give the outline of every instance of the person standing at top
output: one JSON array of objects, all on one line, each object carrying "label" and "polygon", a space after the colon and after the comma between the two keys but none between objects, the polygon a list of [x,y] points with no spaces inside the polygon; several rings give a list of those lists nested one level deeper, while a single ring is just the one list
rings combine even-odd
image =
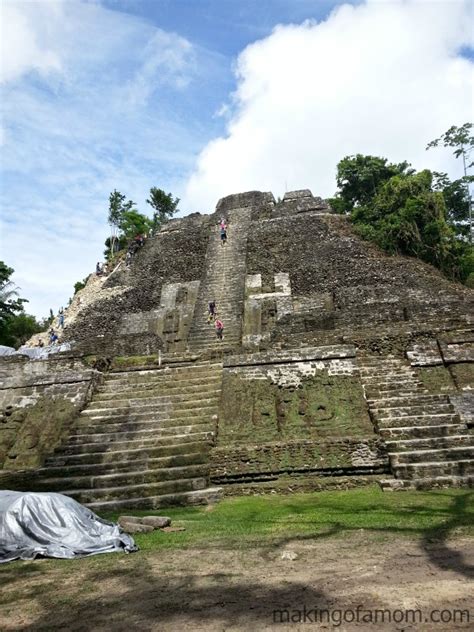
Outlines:
[{"label": "person standing at top", "polygon": [[58,321],[59,327],[64,328],[64,310],[62,307],[59,311],[58,316]]}]

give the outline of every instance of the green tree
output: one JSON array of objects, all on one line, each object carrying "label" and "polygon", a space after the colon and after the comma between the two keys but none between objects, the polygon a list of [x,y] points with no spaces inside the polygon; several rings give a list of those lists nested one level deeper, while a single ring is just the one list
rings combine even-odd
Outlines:
[{"label": "green tree", "polygon": [[42,331],[43,331],[43,325],[37,321],[34,316],[22,312],[20,313],[9,317],[8,322],[8,346],[12,346],[16,348],[26,343],[31,336]]},{"label": "green tree", "polygon": [[374,197],[367,204],[354,208],[351,217],[358,233],[362,236],[376,243],[387,252],[415,256],[438,267],[449,277],[464,280],[469,274],[466,245],[458,240],[453,229],[446,220],[447,213],[445,200],[442,192],[433,190],[433,174],[426,170],[415,174],[394,176],[382,185]]},{"label": "green tree", "polygon": [[451,181],[447,174],[443,172],[433,172],[433,186],[434,190],[441,191],[445,200],[446,208],[446,221],[450,224],[457,234],[468,237],[469,233],[469,226],[468,222],[469,216],[469,200],[466,194],[466,179],[462,178]]},{"label": "green tree", "polygon": [[120,222],[119,227],[122,234],[126,239],[132,238],[139,234],[147,234],[153,225],[153,220],[133,209],[123,212]]},{"label": "green tree", "polygon": [[[114,244],[114,253],[118,252],[126,248],[127,242],[125,236],[119,234],[115,237]],[[105,247],[106,247],[103,253],[106,259],[110,259],[112,252],[111,248],[112,240],[109,236],[104,243]]]},{"label": "green tree", "polygon": [[463,162],[464,178],[460,180],[463,182],[468,209],[469,235],[469,239],[472,244],[472,201],[470,193],[469,184],[474,181],[473,177],[469,175],[468,170],[474,166],[474,162],[469,162],[474,146],[474,137],[471,132],[473,125],[470,123],[466,123],[459,127],[453,125],[443,134],[438,138],[428,143],[426,149],[437,147],[441,144],[445,147],[449,147],[454,148],[453,154],[457,158],[461,157]]},{"label": "green tree", "polygon": [[340,161],[337,166],[337,184],[339,190],[335,197],[329,200],[334,210],[339,213],[351,213],[355,207],[368,204],[377,193],[381,185],[395,175],[405,175],[415,172],[410,167],[409,163],[392,164],[385,158],[358,154],[354,156],[347,156]]},{"label": "green tree", "polygon": [[129,212],[136,204],[130,200],[126,201],[126,196],[115,190],[109,195],[109,205],[108,222],[111,228],[111,232],[109,250],[112,253],[116,251],[115,247],[118,236],[118,232],[120,228],[120,225],[123,220],[124,213]]},{"label": "green tree", "polygon": [[150,198],[145,201],[151,205],[154,210],[153,217],[153,229],[156,231],[178,211],[179,198],[173,198],[172,193],[167,193],[163,190],[155,187],[150,188]]},{"label": "green tree", "polygon": [[86,277],[81,281],[77,281],[74,285],[74,295],[81,290],[84,289],[91,275],[89,275]]},{"label": "green tree", "polygon": [[23,304],[28,300],[18,297],[18,287],[9,279],[15,271],[0,260],[0,344],[4,345],[17,347],[24,343],[32,334],[41,331],[41,325],[36,321],[35,317],[25,314]]},{"label": "green tree", "polygon": [[0,320],[21,311],[23,308],[23,303],[28,301],[25,299],[18,298],[18,288],[10,279],[11,275],[13,274],[14,270],[6,265],[3,261],[0,261]]}]

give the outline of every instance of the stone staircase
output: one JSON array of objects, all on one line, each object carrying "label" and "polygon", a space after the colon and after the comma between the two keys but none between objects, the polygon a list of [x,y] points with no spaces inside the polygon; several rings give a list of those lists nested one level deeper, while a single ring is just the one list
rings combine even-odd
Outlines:
[{"label": "stone staircase", "polygon": [[[188,340],[190,350],[208,351],[223,350],[233,350],[241,346],[241,334],[245,287],[247,233],[251,218],[251,208],[232,209],[226,214],[229,226],[227,233],[228,237],[226,245],[221,244],[219,225],[212,229],[206,255],[205,271],[201,283]],[[216,300],[218,315],[224,325],[224,341],[217,340],[213,322],[208,322],[208,305],[211,300]]]},{"label": "stone staircase", "polygon": [[206,503],[219,497],[219,488],[208,488],[209,472],[208,453],[214,439],[222,376],[222,363],[201,362],[196,364],[108,374],[89,404],[82,412],[67,441],[45,462],[45,467],[35,472],[34,491],[57,491],[71,496],[95,511],[113,511],[128,507],[139,508],[154,508],[164,505],[175,504]]},{"label": "stone staircase", "polygon": [[474,434],[459,417],[446,394],[430,394],[419,380],[409,363],[395,357],[382,358],[368,355],[359,358],[359,368],[370,413],[378,432],[385,441],[395,479],[380,481],[383,489],[427,489],[450,486],[474,486]]}]

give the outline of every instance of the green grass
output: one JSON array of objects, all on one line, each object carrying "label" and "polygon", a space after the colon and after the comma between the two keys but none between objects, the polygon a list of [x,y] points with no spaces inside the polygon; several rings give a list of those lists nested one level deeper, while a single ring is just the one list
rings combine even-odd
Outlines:
[{"label": "green grass", "polygon": [[[192,547],[199,548],[242,548],[265,545],[276,546],[289,539],[309,540],[333,536],[349,537],[353,531],[367,530],[367,534],[384,537],[389,534],[434,539],[443,538],[453,534],[474,534],[474,493],[468,490],[446,490],[427,492],[382,492],[377,485],[354,490],[320,492],[285,496],[243,497],[224,500],[212,508],[200,507],[169,508],[150,512],[122,512],[128,515],[147,515],[152,513],[171,516],[173,526],[183,526],[186,530],[182,532],[166,533],[159,531],[134,536],[141,550],[175,549]],[[115,521],[119,514],[104,516]]]}]

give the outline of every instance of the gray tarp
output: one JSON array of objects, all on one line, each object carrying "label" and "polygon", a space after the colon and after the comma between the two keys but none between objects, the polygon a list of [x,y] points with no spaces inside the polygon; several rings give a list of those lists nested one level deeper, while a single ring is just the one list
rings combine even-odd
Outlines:
[{"label": "gray tarp", "polygon": [[0,356],[5,356],[16,355],[16,351],[14,348],[3,345],[0,345]]},{"label": "gray tarp", "polygon": [[1,345],[0,346],[0,356],[22,355],[27,356],[32,360],[45,359],[50,355],[61,352],[70,351],[73,343],[69,342],[65,342],[60,344],[44,346],[45,347],[31,347],[21,346],[17,351],[13,348]]},{"label": "gray tarp", "polygon": [[131,552],[137,550],[133,538],[120,530],[118,525],[105,521],[70,497],[56,493],[25,493],[13,491],[0,491],[0,563],[16,559],[31,560],[40,555],[47,557],[64,558],[70,559],[89,555],[119,551]]}]

